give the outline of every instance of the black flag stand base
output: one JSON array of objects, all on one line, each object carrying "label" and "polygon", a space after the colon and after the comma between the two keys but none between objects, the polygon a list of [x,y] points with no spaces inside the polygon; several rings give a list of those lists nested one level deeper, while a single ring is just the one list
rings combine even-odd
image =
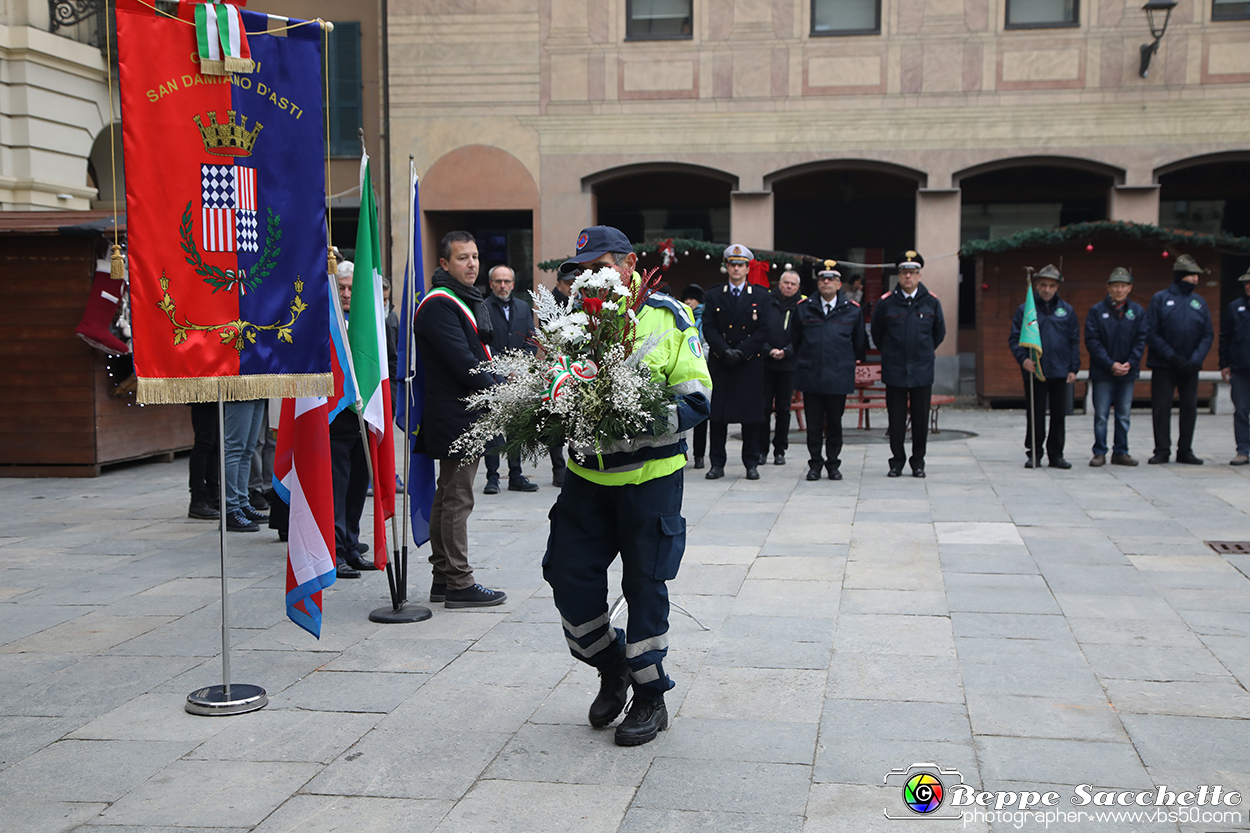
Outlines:
[{"label": "black flag stand base", "polygon": [[234,684],[229,686],[216,685],[194,691],[188,695],[185,710],[192,714],[208,716],[234,715],[259,710],[268,704],[267,695],[264,689],[258,686],[247,684]]},{"label": "black flag stand base", "polygon": [[404,602],[398,610],[391,606],[380,607],[371,611],[368,617],[370,621],[389,624],[412,623],[426,620],[432,617],[431,609],[421,605],[415,605],[409,606]]},{"label": "black flag stand base", "polygon": [[396,624],[420,622],[432,618],[432,610],[419,604],[407,605],[407,544],[399,551],[394,552],[386,567],[393,603],[387,607],[382,607],[372,610],[368,617],[370,621],[388,624]]}]

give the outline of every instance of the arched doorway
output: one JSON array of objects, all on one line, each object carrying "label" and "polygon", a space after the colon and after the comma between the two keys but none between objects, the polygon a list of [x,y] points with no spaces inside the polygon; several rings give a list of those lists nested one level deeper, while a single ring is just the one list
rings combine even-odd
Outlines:
[{"label": "arched doorway", "polygon": [[[779,171],[764,178],[774,195],[774,242],[778,250],[863,263],[885,263],[916,243],[916,191],[926,181],[924,173],[903,167],[857,160],[838,160],[805,165]],[[843,269],[844,279],[860,274],[865,280],[865,298],[875,298],[888,289],[888,276],[878,269]],[[814,277],[804,274],[804,292],[815,291]]]},{"label": "arched doorway", "polygon": [[[732,174],[706,167],[671,163],[651,163],[611,169],[583,178],[583,186],[594,194],[597,223],[617,227],[636,243],[662,241],[672,237],[709,242],[730,242],[730,194],[738,182]],[[720,259],[677,250],[678,261],[664,275],[674,292],[692,282],[707,287],[720,280]],[[660,261],[652,256],[642,258],[641,265],[645,267],[659,266]]]},{"label": "arched doorway", "polygon": [[87,185],[96,187],[98,191],[97,199],[92,201],[92,208],[112,209],[114,193],[119,209],[124,209],[125,197],[125,181],[122,151],[121,123],[117,122],[112,127],[106,126],[97,135],[93,142],[87,165]]},{"label": "arched doorway", "polygon": [[476,238],[481,260],[479,284],[485,286],[488,269],[504,263],[515,271],[517,291],[532,289],[534,273],[534,236],[540,225],[538,187],[528,169],[518,158],[503,149],[486,145],[470,145],[456,149],[439,158],[420,179],[423,220],[422,237],[424,243],[427,280],[438,262],[438,243],[451,230],[468,230]]},{"label": "arched doorway", "polygon": [[[1160,169],[1156,173],[1160,189],[1159,224],[1163,227],[1234,236],[1250,236],[1250,152],[1189,158]],[[1212,253],[1209,257],[1219,257],[1221,281],[1218,297],[1207,297],[1210,303],[1219,303],[1221,309],[1245,291],[1237,279],[1250,268],[1250,258],[1238,255]]]},{"label": "arched doorway", "polygon": [[[1094,161],[1065,157],[1029,157],[999,160],[957,172],[952,178],[961,190],[961,245],[969,241],[995,239],[1038,228],[1056,228],[1082,222],[1107,220],[1112,187],[1123,178],[1123,171]],[[960,258],[960,331],[972,331],[977,328],[975,258]]]}]

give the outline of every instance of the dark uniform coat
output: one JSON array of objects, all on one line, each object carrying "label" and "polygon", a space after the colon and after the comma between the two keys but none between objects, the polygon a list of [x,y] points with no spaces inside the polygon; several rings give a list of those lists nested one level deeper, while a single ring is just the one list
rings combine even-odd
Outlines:
[{"label": "dark uniform coat", "polygon": [[[1108,296],[1089,310],[1085,326],[1085,344],[1090,357],[1090,380],[1111,381],[1121,378],[1138,378],[1147,335],[1145,309],[1135,302],[1127,299],[1122,307],[1118,309],[1112,297]],[[1115,377],[1111,367],[1113,363],[1127,362],[1131,367],[1126,377]]]},{"label": "dark uniform coat", "polygon": [[1237,374],[1250,374],[1250,297],[1243,296],[1230,303],[1226,315],[1222,318],[1219,345],[1219,365],[1221,369],[1228,368]]},{"label": "dark uniform coat", "polygon": [[[491,317],[492,327],[492,336],[490,346],[493,355],[498,356],[506,350],[520,350],[533,354],[537,352],[537,347],[533,340],[535,330],[533,312],[529,305],[514,294],[505,302],[492,293],[486,298],[485,303]],[[508,317],[504,313],[505,306],[509,308]]]},{"label": "dark uniform coat", "polygon": [[1147,366],[1151,368],[1173,368],[1179,370],[1198,370],[1209,351],[1214,339],[1212,320],[1206,301],[1186,284],[1182,287],[1180,283],[1175,282],[1167,288],[1154,295],[1147,310],[1148,346]]},{"label": "dark uniform coat", "polygon": [[[798,318],[796,314],[797,305],[804,299],[797,293],[790,298],[785,298],[775,291],[770,293],[773,305],[772,323],[769,329],[768,339],[763,350],[766,360],[766,366],[773,371],[794,371],[797,363],[794,341]],[[773,359],[768,355],[772,349],[783,349],[786,353],[785,358],[778,360]]]},{"label": "dark uniform coat", "polygon": [[[1039,333],[1042,346],[1041,365],[1042,373],[1048,380],[1065,379],[1068,373],[1077,373],[1080,367],[1080,325],[1073,306],[1055,295],[1048,304],[1034,296]],[[1029,349],[1018,344],[1023,325],[1024,303],[1015,312],[1008,341],[1009,347],[1020,365],[1031,356]]]},{"label": "dark uniform coat", "polygon": [[[764,350],[768,340],[773,308],[772,297],[768,290],[745,283],[738,299],[734,298],[727,282],[706,292],[703,319],[703,331],[710,350],[708,365],[713,384],[710,420],[728,423],[763,423],[766,419],[764,388]],[[735,364],[726,358],[726,352],[732,349],[742,352],[741,360]]]},{"label": "dark uniform coat", "polygon": [[940,300],[928,291],[923,283],[919,283],[914,298],[908,299],[899,287],[884,295],[873,310],[871,329],[873,341],[881,352],[883,381],[886,386],[912,388],[932,385],[934,380],[935,349],[944,341],[946,329]]},{"label": "dark uniform coat", "polygon": [[817,294],[809,297],[798,305],[795,341],[797,349],[796,389],[812,395],[847,395],[854,392],[856,362],[865,359],[867,341],[861,306],[839,294],[834,309],[826,316],[823,299]]}]

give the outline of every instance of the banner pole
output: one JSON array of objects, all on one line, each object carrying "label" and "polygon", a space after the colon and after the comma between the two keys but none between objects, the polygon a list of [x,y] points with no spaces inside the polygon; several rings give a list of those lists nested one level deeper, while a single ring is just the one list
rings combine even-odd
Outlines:
[{"label": "banner pole", "polygon": [[219,377],[217,386],[219,467],[219,489],[220,509],[219,528],[222,607],[222,663],[223,685],[211,686],[193,691],[188,695],[185,710],[192,714],[207,716],[239,714],[261,709],[268,703],[267,695],[264,689],[258,686],[245,684],[232,685],[230,668],[227,551],[226,535],[227,531],[226,474],[224,403],[223,387]]},{"label": "banner pole", "polygon": [[1034,402],[1035,393],[1034,388],[1034,373],[1027,374],[1028,400],[1028,412],[1030,444],[1030,457],[1033,468],[1037,468],[1037,459],[1036,424]]},{"label": "banner pole", "polygon": [[[410,416],[412,405],[411,387],[413,382],[412,361],[415,340],[412,331],[414,308],[414,227],[413,207],[410,198],[407,248],[409,269],[405,276],[404,295],[405,302],[400,306],[407,320],[407,336],[405,358],[407,365],[403,370],[405,383],[404,442],[402,477],[404,487],[400,504],[402,515],[402,537],[396,533],[396,519],[392,517],[392,535],[395,540],[394,557],[387,563],[388,577],[391,581],[392,606],[374,609],[369,616],[370,621],[382,623],[408,623],[427,620],[432,617],[432,610],[422,605],[408,605],[407,580],[410,458]],[[410,155],[410,183],[415,179],[414,156]],[[394,577],[390,574],[393,566]]]}]

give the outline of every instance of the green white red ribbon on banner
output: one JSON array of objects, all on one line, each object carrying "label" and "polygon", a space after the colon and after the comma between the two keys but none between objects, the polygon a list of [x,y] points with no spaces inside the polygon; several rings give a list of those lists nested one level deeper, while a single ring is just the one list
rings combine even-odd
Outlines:
[{"label": "green white red ribbon on banner", "polygon": [[234,5],[216,0],[211,3],[202,3],[195,6],[196,37],[201,73],[209,75],[225,75],[233,73],[252,73],[255,67],[238,7]]},{"label": "green white red ribbon on banner", "polygon": [[571,361],[568,356],[560,355],[549,368],[546,374],[549,384],[542,396],[542,402],[554,402],[557,398],[565,393],[564,387],[565,383],[574,378],[583,381],[588,381],[596,378],[599,369],[593,360],[577,361]]}]

